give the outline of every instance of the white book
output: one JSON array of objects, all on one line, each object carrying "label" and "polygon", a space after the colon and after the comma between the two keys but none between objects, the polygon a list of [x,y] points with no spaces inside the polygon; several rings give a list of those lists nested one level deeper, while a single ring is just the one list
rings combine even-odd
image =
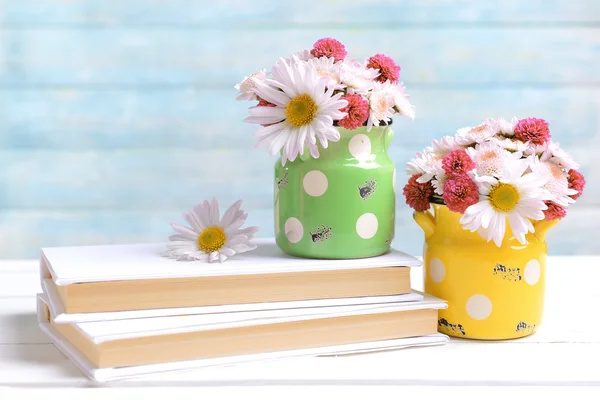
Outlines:
[{"label": "white book", "polygon": [[378,297],[410,294],[410,268],[423,265],[419,259],[394,249],[381,256],[360,259],[338,260],[308,259],[289,256],[283,253],[272,239],[256,239],[257,250],[237,255],[223,263],[216,263],[179,261],[162,256],[165,243],[41,248],[40,278],[48,294],[54,286],[52,304],[58,310],[59,299],[64,314],[88,314],[160,309],[255,304],[260,310],[267,303]]},{"label": "white book", "polygon": [[57,286],[95,282],[180,278],[264,274],[288,272],[328,271],[390,267],[419,267],[423,264],[419,259],[393,248],[386,254],[374,257],[357,259],[314,259],[300,258],[287,255],[278,248],[273,238],[260,238],[253,241],[258,248],[249,252],[238,254],[222,263],[177,261],[160,255],[165,249],[165,243],[144,243],[136,244],[52,247],[41,248],[41,279],[51,278]]},{"label": "white book", "polygon": [[[46,295],[41,294],[37,297],[39,326],[63,353],[75,363],[86,375],[95,380],[104,381],[218,365],[223,365],[293,356],[356,353],[423,345],[444,344],[447,340],[447,336],[437,333],[437,310],[447,307],[447,303],[424,293],[422,301],[368,305],[337,306],[302,309],[258,311],[120,320],[114,321],[54,324]],[[344,323],[352,318],[362,324],[362,331],[349,331],[349,335],[354,336],[354,342],[334,343],[332,336],[338,341],[339,332],[346,333],[345,325],[338,325],[340,321]],[[189,358],[172,361],[140,363],[140,358],[155,357],[164,354],[174,357],[179,351]],[[189,351],[211,352],[220,346],[225,349],[226,356],[219,356],[216,350],[209,356],[190,359]],[[385,328],[386,324],[398,332],[398,337],[379,340],[359,340],[355,338],[392,334],[390,329]],[[94,358],[100,350],[109,352],[106,359]],[[313,338],[322,335],[324,345],[317,345]],[[231,349],[247,348],[237,354]],[[134,354],[130,365],[126,356]],[[261,351],[251,351],[255,344]],[[109,358],[113,359],[116,364],[110,365]],[[278,342],[286,344],[273,347]],[[414,325],[402,327],[402,323]],[[413,332],[427,332],[418,335]],[[281,328],[293,328],[287,331]]]},{"label": "white book", "polygon": [[153,309],[128,311],[83,313],[76,313],[72,314],[66,313],[56,289],[49,279],[42,279],[42,287],[50,311],[54,317],[54,322],[58,324],[106,321],[187,315],[219,314],[230,313],[240,313],[254,311],[274,311],[281,310],[314,309],[322,308],[326,310],[336,306],[354,306],[423,301],[424,296],[415,290],[408,294],[388,296],[362,297],[337,299],[306,300],[300,301],[261,303],[225,305],[219,306],[211,306]]}]

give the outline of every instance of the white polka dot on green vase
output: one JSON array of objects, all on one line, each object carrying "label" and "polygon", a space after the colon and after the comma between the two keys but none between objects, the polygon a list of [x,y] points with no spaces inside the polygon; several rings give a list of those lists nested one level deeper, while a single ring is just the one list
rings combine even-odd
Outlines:
[{"label": "white polka dot on green vase", "polygon": [[328,185],[328,181],[326,176],[323,172],[316,170],[312,170],[307,173],[304,177],[303,182],[303,186],[305,191],[308,195],[317,197],[323,195],[327,189]]},{"label": "white polka dot on green vase", "polygon": [[395,165],[389,157],[385,146],[392,132],[390,127],[374,127],[368,133],[365,127],[354,130],[339,129],[340,141],[328,143],[326,150],[319,145],[319,158],[303,157],[287,163],[284,167],[278,162],[275,167],[275,180],[278,184],[276,191],[278,212],[276,241],[279,247],[288,254],[308,258],[357,258],[381,255],[390,249],[389,237],[394,228],[395,210]]},{"label": "white polka dot on green vase", "polygon": [[296,218],[292,217],[286,220],[285,225],[285,234],[290,243],[295,243],[299,242],[302,238],[304,233],[304,229],[301,221]]}]

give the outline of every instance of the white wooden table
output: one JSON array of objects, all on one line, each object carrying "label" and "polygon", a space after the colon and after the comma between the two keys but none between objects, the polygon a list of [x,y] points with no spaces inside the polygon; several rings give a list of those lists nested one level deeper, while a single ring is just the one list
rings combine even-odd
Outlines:
[{"label": "white wooden table", "polygon": [[[559,394],[563,391],[570,396],[585,388],[600,392],[600,318],[597,313],[600,302],[600,257],[550,257],[548,264],[547,293],[544,322],[535,335],[517,340],[501,342],[486,342],[455,339],[443,346],[416,348],[362,355],[335,357],[307,357],[233,366],[201,369],[196,371],[165,375],[159,378],[103,384],[91,382],[51,344],[38,328],[35,313],[35,294],[40,291],[37,261],[0,261],[0,389],[0,398],[20,398],[20,391],[62,390],[70,393],[105,386],[126,393],[149,391],[157,395],[168,388],[168,393],[199,388],[213,397],[243,390],[244,395],[306,395],[309,390],[322,395],[331,389],[338,396],[343,389],[354,395],[364,393],[368,398],[374,387],[409,394],[414,391],[420,397],[435,389],[459,395],[464,399],[466,394],[508,395],[513,392],[523,394],[523,390],[543,387]],[[415,270],[412,276],[415,289],[422,289],[421,270]],[[485,385],[499,386],[493,393]]]}]

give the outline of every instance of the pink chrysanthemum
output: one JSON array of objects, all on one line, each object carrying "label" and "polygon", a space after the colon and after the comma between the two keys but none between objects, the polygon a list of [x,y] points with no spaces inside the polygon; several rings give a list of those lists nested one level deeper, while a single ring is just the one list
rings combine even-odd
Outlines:
[{"label": "pink chrysanthemum", "polygon": [[389,80],[393,83],[398,82],[399,78],[400,68],[391,58],[382,54],[376,54],[368,59],[366,67],[376,69],[380,71],[380,75],[374,79],[383,83]]},{"label": "pink chrysanthemum", "polygon": [[451,152],[445,156],[442,160],[442,166],[446,174],[453,176],[464,175],[468,172],[474,169],[476,166],[474,162],[464,149],[456,149]]},{"label": "pink chrysanthemum", "polygon": [[462,214],[470,206],[477,203],[479,200],[479,190],[476,182],[466,175],[459,175],[457,176],[453,176],[446,180],[443,187],[443,200],[447,207],[452,211],[457,212]]},{"label": "pink chrysanthemum", "polygon": [[265,106],[272,107],[276,107],[276,105],[265,100],[261,98],[259,98],[258,106]]},{"label": "pink chrysanthemum", "polygon": [[578,193],[570,196],[570,197],[574,199],[578,199],[581,195],[585,186],[586,181],[583,175],[579,172],[575,170],[571,169],[568,174],[569,189],[577,190]]},{"label": "pink chrysanthemum", "polygon": [[344,60],[347,54],[345,47],[342,43],[335,39],[331,38],[323,38],[318,40],[314,43],[313,48],[310,52],[313,56],[318,58],[323,56],[328,57],[333,57],[336,62]]},{"label": "pink chrysanthemum", "polygon": [[348,113],[344,118],[338,121],[338,125],[348,129],[353,130],[363,125],[369,115],[369,102],[361,96],[357,94],[348,94],[340,99],[348,100],[348,105],[340,111]]},{"label": "pink chrysanthemum", "polygon": [[544,203],[546,204],[547,208],[548,209],[544,210],[543,209],[545,220],[552,220],[564,218],[566,215],[566,209],[560,205],[552,201],[545,201]]},{"label": "pink chrysanthemum", "polygon": [[514,130],[514,136],[515,138],[524,142],[529,142],[536,145],[542,145],[550,140],[550,134],[548,124],[544,119],[532,118],[527,118],[519,120]]},{"label": "pink chrysanthemum", "polygon": [[417,211],[427,211],[430,207],[430,200],[434,193],[434,189],[431,182],[422,183],[416,182],[420,175],[416,174],[411,176],[408,182],[403,189],[403,193],[406,199],[406,203],[411,207]]}]

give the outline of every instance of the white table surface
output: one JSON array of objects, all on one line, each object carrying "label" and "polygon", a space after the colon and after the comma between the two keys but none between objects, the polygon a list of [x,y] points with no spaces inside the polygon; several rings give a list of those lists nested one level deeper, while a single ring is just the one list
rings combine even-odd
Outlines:
[{"label": "white table surface", "polygon": [[[488,397],[493,394],[509,395],[516,389],[548,388],[556,394],[569,387],[569,396],[584,388],[600,389],[600,320],[597,309],[600,304],[600,256],[575,257],[550,257],[548,263],[547,287],[544,321],[535,335],[511,341],[489,342],[453,339],[446,345],[427,348],[415,348],[369,354],[335,357],[305,357],[223,367],[206,368],[190,372],[171,374],[158,378],[100,384],[90,381],[64,356],[49,341],[37,326],[34,295],[40,291],[37,261],[0,261],[0,398],[19,398],[22,391],[61,390],[70,393],[101,387],[109,387],[123,393],[142,393],[151,389],[151,393],[157,394],[167,387],[171,392],[200,388],[213,397],[226,396],[243,389],[244,395],[276,396],[295,394],[305,398],[311,389],[321,394],[333,389],[337,395],[344,389],[355,395],[372,393],[373,388],[401,390],[403,394],[415,392],[420,396],[438,388],[448,394],[455,393],[463,398],[469,393],[479,396],[479,389]],[[413,288],[422,290],[422,270],[415,268],[412,274]],[[486,385],[499,386],[492,393]]]}]

